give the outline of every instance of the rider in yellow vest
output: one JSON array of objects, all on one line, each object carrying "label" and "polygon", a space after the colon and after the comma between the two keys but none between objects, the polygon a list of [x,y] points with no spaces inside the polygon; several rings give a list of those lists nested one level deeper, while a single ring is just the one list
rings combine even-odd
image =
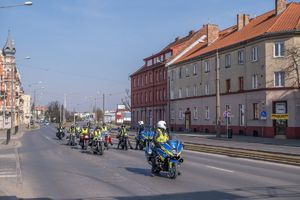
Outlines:
[{"label": "rider in yellow vest", "polygon": [[103,122],[102,128],[102,132],[104,132],[108,131],[108,129],[105,122],[104,124]]},{"label": "rider in yellow vest", "polygon": [[84,126],[81,131],[81,135],[88,135],[89,133],[89,128],[86,126]]},{"label": "rider in yellow vest", "polygon": [[157,127],[153,142],[154,142],[155,147],[153,153],[152,166],[151,173],[153,177],[156,172],[156,167],[157,169],[156,162],[158,158],[157,159],[156,149],[159,148],[162,143],[166,143],[169,139],[169,136],[167,130],[167,125],[165,121],[160,121],[157,123]]},{"label": "rider in yellow vest", "polygon": [[101,132],[100,127],[97,127],[94,131],[93,135],[94,135],[93,139],[94,141],[97,137],[101,137]]}]

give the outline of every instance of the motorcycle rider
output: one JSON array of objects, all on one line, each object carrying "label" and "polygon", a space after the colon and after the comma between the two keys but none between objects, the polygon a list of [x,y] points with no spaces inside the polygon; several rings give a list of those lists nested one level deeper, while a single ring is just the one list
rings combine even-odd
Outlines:
[{"label": "motorcycle rider", "polygon": [[[122,140],[125,136],[127,132],[125,125],[126,124],[122,124],[120,129],[119,132],[119,142],[117,148],[118,150],[120,145],[122,141]],[[130,139],[127,139],[129,147],[131,148],[129,149],[133,149],[133,148],[129,140]]]},{"label": "motorcycle rider", "polygon": [[142,132],[143,130],[144,132],[144,122],[143,121],[139,121],[138,123],[139,125],[138,132],[136,138],[136,145],[135,150],[137,150],[139,145],[140,140]]},{"label": "motorcycle rider", "polygon": [[94,131],[93,134],[93,141],[95,141],[97,137],[101,137],[102,135],[100,127],[97,126]]},{"label": "motorcycle rider", "polygon": [[152,166],[151,173],[153,177],[156,172],[157,165],[156,164],[158,157],[156,151],[156,149],[161,148],[161,144],[164,143],[166,143],[170,138],[167,129],[167,125],[165,121],[160,121],[157,123],[157,127],[156,132],[154,136],[153,142],[154,142],[153,154],[152,161]]},{"label": "motorcycle rider", "polygon": [[82,130],[81,131],[81,135],[82,137],[80,137],[80,142],[84,142],[82,140],[82,138],[84,138],[84,136],[89,134],[89,128],[87,126],[83,126]]},{"label": "motorcycle rider", "polygon": [[102,128],[102,132],[104,132],[108,131],[108,129],[106,123],[103,123]]}]

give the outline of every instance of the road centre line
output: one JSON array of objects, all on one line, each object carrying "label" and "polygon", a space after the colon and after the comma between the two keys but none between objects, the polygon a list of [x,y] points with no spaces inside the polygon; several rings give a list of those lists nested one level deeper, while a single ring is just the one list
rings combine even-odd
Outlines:
[{"label": "road centre line", "polygon": [[221,171],[232,173],[234,173],[234,171],[225,169],[212,166],[206,165],[207,168],[209,168]]},{"label": "road centre line", "polygon": [[16,178],[18,176],[15,174],[11,175],[0,175],[0,178]]}]

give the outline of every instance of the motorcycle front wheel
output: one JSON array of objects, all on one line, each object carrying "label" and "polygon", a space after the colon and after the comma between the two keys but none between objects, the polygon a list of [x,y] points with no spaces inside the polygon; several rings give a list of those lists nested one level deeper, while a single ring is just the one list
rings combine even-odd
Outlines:
[{"label": "motorcycle front wheel", "polygon": [[176,163],[172,163],[171,168],[170,166],[168,174],[171,179],[176,179],[178,174],[178,167]]}]

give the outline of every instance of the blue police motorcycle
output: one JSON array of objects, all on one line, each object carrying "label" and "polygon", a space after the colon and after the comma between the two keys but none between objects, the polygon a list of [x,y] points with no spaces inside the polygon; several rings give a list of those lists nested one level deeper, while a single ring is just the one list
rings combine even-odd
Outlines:
[{"label": "blue police motorcycle", "polygon": [[158,148],[154,147],[152,143],[151,143],[145,148],[145,152],[146,158],[149,164],[152,165],[153,158],[154,159],[156,159],[156,166],[155,173],[157,174],[161,172],[165,172],[167,173],[169,178],[174,179],[176,179],[179,174],[180,176],[179,168],[178,170],[179,167],[183,162],[184,161],[182,157],[183,146],[184,146],[182,142],[173,134],[170,140],[169,139],[166,143],[162,143],[160,147]]}]

